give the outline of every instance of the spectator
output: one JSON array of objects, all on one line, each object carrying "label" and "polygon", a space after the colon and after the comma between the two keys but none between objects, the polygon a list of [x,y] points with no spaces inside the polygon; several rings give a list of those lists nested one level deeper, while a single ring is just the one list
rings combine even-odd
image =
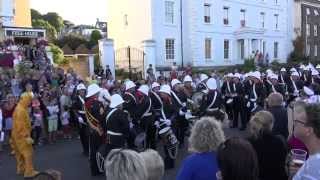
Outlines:
[{"label": "spectator", "polygon": [[[5,132],[5,136],[9,137],[7,138],[9,142],[11,149],[13,149],[12,142],[11,137],[11,133],[13,122],[13,113],[17,104],[16,99],[12,94],[8,94],[2,110],[2,117],[4,122],[3,125]],[[14,151],[12,150],[10,154],[13,155],[14,153]]]},{"label": "spectator", "polygon": [[48,105],[47,106],[48,112],[49,110],[48,123],[48,127],[49,139],[49,143],[52,143],[56,141],[56,133],[58,129],[58,117],[59,109],[57,101],[55,98],[56,97],[50,97],[50,101]]},{"label": "spectator", "polygon": [[[222,180],[259,180],[259,172],[257,155],[251,144],[247,141],[239,138],[231,138],[219,146],[217,154],[218,164],[220,169],[221,175]],[[219,173],[216,175],[219,176]]]},{"label": "spectator", "polygon": [[283,100],[283,96],[279,93],[273,93],[269,95],[268,100],[268,111],[272,114],[275,119],[272,130],[273,134],[277,135],[281,135],[284,139],[285,140],[287,140],[289,132],[288,131],[288,117],[287,110],[283,105],[284,101]]},{"label": "spectator", "polygon": [[270,112],[264,111],[260,111],[255,114],[251,119],[249,123],[249,129],[251,136],[249,140],[253,146],[256,151],[258,156],[259,168],[260,172],[259,173],[259,180],[269,180],[273,179],[282,180],[288,179],[285,169],[285,165],[287,153],[287,147],[284,141],[279,137],[272,134],[272,129],[274,120],[273,116]]},{"label": "spectator", "polygon": [[148,171],[148,176],[147,180],[161,180],[164,174],[164,162],[162,158],[157,151],[150,149],[147,150],[141,153],[140,154],[146,165],[147,173]]},{"label": "spectator", "polygon": [[54,170],[48,170],[44,172],[41,172],[31,179],[34,180],[60,180],[62,179],[61,174],[61,172]]},{"label": "spectator", "polygon": [[218,121],[211,117],[204,117],[197,121],[192,129],[190,139],[189,137],[190,145],[189,150],[193,153],[186,158],[183,163],[176,179],[179,180],[216,180],[216,174],[218,171],[218,167],[216,155],[216,151],[219,145],[224,142],[225,138],[221,125]]},{"label": "spectator", "polygon": [[137,152],[131,150],[117,149],[113,149],[108,155],[105,161],[105,165],[106,179],[109,180],[147,180],[148,175],[147,172],[146,166],[144,160]]},{"label": "spectator", "polygon": [[[310,156],[303,166],[301,167],[293,178],[293,180],[316,179],[320,178],[319,166],[320,168],[320,109],[320,104],[309,104],[301,103],[295,106],[294,116],[295,118],[294,122],[295,126],[294,132],[295,136],[302,140],[306,145],[310,152]],[[291,172],[294,172],[295,168],[291,163]]]}]

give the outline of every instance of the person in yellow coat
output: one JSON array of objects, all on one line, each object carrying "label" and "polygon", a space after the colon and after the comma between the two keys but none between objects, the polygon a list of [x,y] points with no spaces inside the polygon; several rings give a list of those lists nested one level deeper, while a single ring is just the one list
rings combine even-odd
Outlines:
[{"label": "person in yellow coat", "polygon": [[32,177],[39,173],[33,169],[33,164],[33,146],[32,148],[33,140],[31,137],[31,123],[29,115],[28,108],[32,101],[33,95],[31,91],[27,91],[21,95],[20,100],[13,114],[13,118],[12,137],[16,160],[17,162],[17,174],[22,175],[25,177]]}]

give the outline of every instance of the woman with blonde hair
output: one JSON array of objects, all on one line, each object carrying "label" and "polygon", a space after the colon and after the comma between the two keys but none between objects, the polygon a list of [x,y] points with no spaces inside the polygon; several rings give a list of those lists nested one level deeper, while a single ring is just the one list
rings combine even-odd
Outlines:
[{"label": "woman with blonde hair", "polygon": [[217,120],[212,117],[203,117],[196,122],[192,129],[190,138],[189,139],[189,150],[193,153],[187,157],[184,161],[179,171],[178,175],[176,179],[179,180],[216,180],[216,174],[218,171],[218,166],[216,152],[219,145],[225,141],[225,137],[221,125]]},{"label": "woman with blonde hair", "polygon": [[274,119],[273,115],[267,111],[260,111],[255,114],[251,119],[249,123],[249,128],[250,136],[249,140],[257,153],[259,166],[259,180],[269,180],[273,179],[280,180],[287,180],[288,178],[285,169],[285,165],[287,153],[287,146],[283,139],[278,136],[272,134],[272,131]]},{"label": "woman with blonde hair", "polygon": [[145,151],[140,153],[140,155],[144,161],[146,165],[146,167],[148,174],[148,180],[161,180],[164,174],[164,162],[162,158],[157,151],[156,151],[152,149],[149,149]]}]

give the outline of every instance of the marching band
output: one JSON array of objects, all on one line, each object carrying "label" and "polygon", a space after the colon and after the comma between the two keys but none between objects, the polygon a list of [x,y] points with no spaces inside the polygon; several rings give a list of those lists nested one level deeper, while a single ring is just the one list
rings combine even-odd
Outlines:
[{"label": "marching band", "polygon": [[[187,75],[180,79],[174,79],[166,83],[162,81],[139,85],[130,80],[125,81],[122,93],[110,95],[107,89],[101,88],[95,84],[89,85],[86,97],[84,93],[86,89],[82,83],[77,86],[78,97],[74,104],[75,113],[80,125],[80,137],[84,153],[89,155],[92,176],[103,172],[103,160],[110,151],[115,148],[128,148],[141,151],[147,148],[156,149],[159,144],[163,146],[165,157],[165,169],[173,169],[179,148],[183,147],[186,135],[194,120],[203,116],[212,116],[221,121],[230,119],[230,128],[238,128],[245,131],[250,116],[268,106],[266,102],[268,95],[274,92],[278,92],[283,95],[285,102],[284,106],[290,107],[290,103],[298,99],[316,102],[320,102],[320,79],[319,74],[320,66],[314,67],[310,63],[307,67],[303,65],[298,68],[292,68],[288,71],[283,67],[278,74],[270,69],[264,73],[257,71],[244,74],[236,73],[228,73],[223,77],[221,89],[217,85],[219,79],[201,73],[197,82],[195,77]],[[99,93],[103,94],[103,98],[99,98]]]}]

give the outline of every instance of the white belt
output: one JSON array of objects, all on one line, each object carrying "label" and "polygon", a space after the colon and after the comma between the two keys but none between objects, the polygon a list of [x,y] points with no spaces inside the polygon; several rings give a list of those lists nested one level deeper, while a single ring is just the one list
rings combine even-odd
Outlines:
[{"label": "white belt", "polygon": [[108,136],[109,135],[120,136],[124,135],[122,133],[118,133],[111,131],[107,131]]},{"label": "white belt", "polygon": [[207,111],[216,111],[220,109],[218,108],[209,108],[211,109],[207,109]]},{"label": "white belt", "polygon": [[150,112],[145,114],[144,113],[143,117],[151,116],[153,114]]},{"label": "white belt", "polygon": [[85,114],[85,111],[78,111],[78,113],[83,114]]}]

